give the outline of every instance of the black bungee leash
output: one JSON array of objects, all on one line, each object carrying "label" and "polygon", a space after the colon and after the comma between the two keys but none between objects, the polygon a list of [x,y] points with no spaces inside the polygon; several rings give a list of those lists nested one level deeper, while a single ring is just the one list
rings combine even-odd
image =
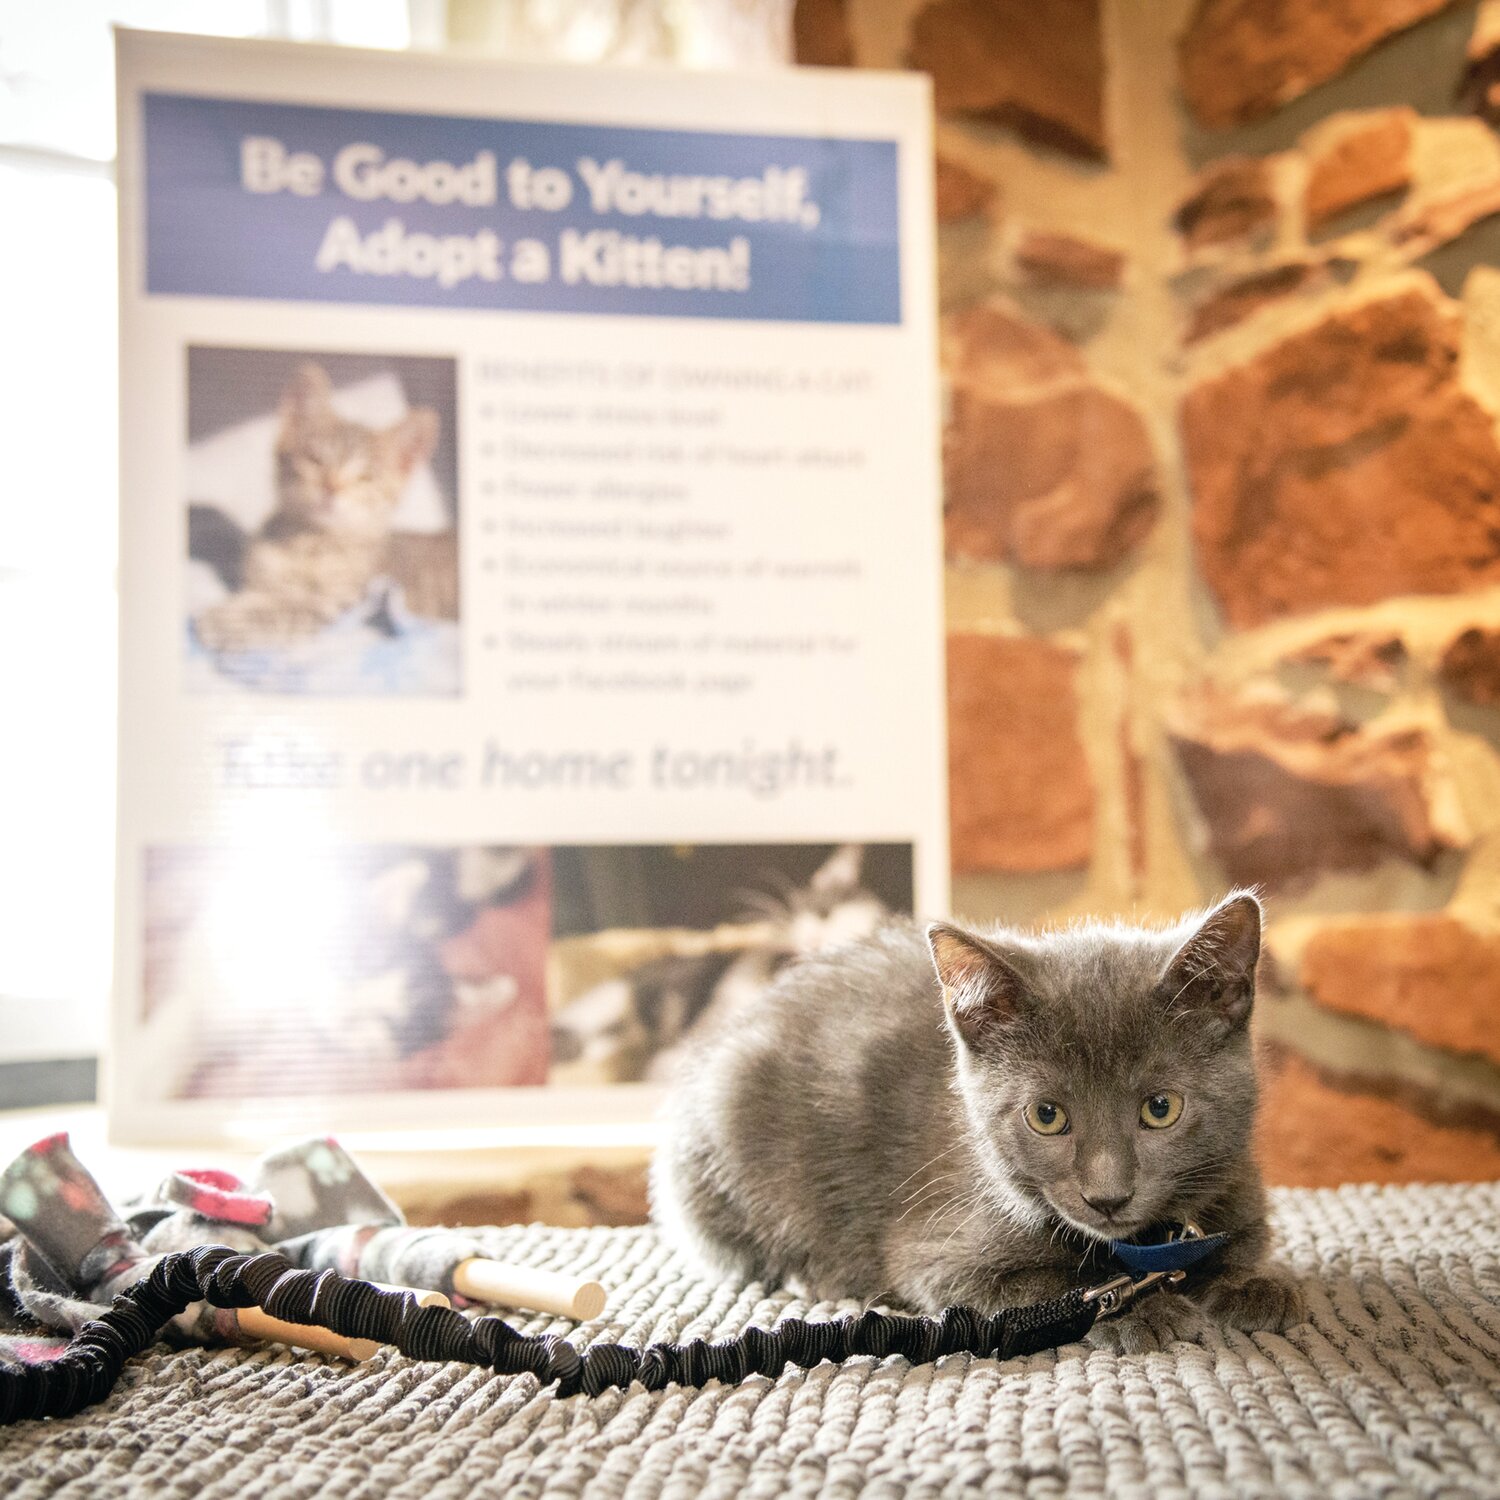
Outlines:
[{"label": "black bungee leash", "polygon": [[1187,1223],[1156,1244],[1110,1243],[1110,1252],[1125,1269],[1107,1281],[1048,1300],[991,1314],[953,1305],[934,1318],[872,1311],[828,1320],[783,1319],[770,1330],[754,1326],[729,1339],[636,1347],[602,1342],[580,1350],[558,1335],[528,1336],[493,1314],[471,1319],[449,1306],[419,1306],[414,1296],[329,1271],[303,1270],[278,1252],[241,1253],[217,1244],[162,1255],[149,1274],[116,1297],[110,1310],[80,1328],[61,1355],[43,1364],[0,1367],[0,1425],[31,1418],[68,1416],[109,1396],[128,1360],[148,1348],[167,1322],[201,1299],[219,1308],[259,1307],[275,1318],[391,1345],[411,1359],[467,1362],[506,1375],[530,1373],[565,1397],[639,1383],[652,1392],[673,1383],[696,1387],[715,1379],[734,1384],[753,1373],[776,1377],[788,1364],[803,1368],[860,1355],[898,1355],[917,1365],[960,1351],[1001,1360],[1057,1347],[1084,1338],[1097,1320],[1117,1314],[1146,1292],[1178,1286],[1192,1269],[1224,1246],[1227,1235],[1206,1236]]}]

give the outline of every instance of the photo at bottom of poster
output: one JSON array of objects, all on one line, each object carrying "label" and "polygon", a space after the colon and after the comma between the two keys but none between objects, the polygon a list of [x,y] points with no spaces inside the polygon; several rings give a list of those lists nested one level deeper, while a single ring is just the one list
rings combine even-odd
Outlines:
[{"label": "photo at bottom of poster", "polygon": [[529,846],[372,843],[333,846],[289,861],[273,849],[174,844],[144,850],[139,1048],[153,1063],[141,1076],[141,1105],[171,1105],[345,1100],[344,1120],[379,1128],[387,1100],[430,1101],[429,1119],[444,1122],[443,1097],[485,1091],[584,1090],[598,1096],[592,1115],[608,1117],[610,1092],[629,1085],[664,1085],[702,1031],[747,1006],[795,959],[864,936],[913,906],[913,846],[908,843]]}]

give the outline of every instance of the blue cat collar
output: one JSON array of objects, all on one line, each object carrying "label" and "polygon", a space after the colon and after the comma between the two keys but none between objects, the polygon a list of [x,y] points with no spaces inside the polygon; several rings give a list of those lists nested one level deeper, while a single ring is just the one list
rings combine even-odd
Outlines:
[{"label": "blue cat collar", "polygon": [[1138,1244],[1118,1240],[1110,1242],[1110,1254],[1133,1275],[1190,1269],[1222,1248],[1229,1241],[1226,1234],[1204,1235],[1192,1225],[1187,1225],[1165,1241],[1151,1244]]},{"label": "blue cat collar", "polygon": [[1188,1223],[1169,1233],[1165,1241],[1143,1245],[1120,1241],[1110,1241],[1110,1252],[1127,1270],[1082,1293],[1085,1303],[1093,1305],[1099,1318],[1110,1317],[1124,1310],[1139,1296],[1158,1289],[1172,1290],[1186,1279],[1188,1269],[1209,1257],[1228,1243],[1226,1234],[1205,1235],[1194,1224]]}]

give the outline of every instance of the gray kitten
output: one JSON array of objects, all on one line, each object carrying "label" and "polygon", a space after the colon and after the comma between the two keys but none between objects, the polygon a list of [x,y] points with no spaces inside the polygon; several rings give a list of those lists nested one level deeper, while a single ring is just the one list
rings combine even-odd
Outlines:
[{"label": "gray kitten", "polygon": [[1001,928],[982,935],[945,923],[890,925],[871,939],[801,961],[702,1040],[683,1069],[652,1178],[653,1211],[668,1233],[719,1274],[789,1285],[816,1299],[850,1296],[934,1311],[958,1302],[989,1310],[1051,1296],[1108,1273],[1104,1242],[1184,1219],[1233,1238],[1196,1295],[1210,1313],[1245,1329],[1280,1328],[1302,1315],[1295,1286],[1261,1266],[1267,1243],[1264,1196],[1250,1146],[1257,1091],[1248,1027],[1262,919],[1255,897],[1237,892],[1212,909],[1160,929],[1095,922],[1034,935]]}]

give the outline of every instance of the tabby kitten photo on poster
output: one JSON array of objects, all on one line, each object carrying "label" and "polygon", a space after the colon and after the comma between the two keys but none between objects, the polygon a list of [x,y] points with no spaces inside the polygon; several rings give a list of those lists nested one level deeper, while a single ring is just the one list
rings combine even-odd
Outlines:
[{"label": "tabby kitten photo on poster", "polygon": [[460,690],[459,586],[455,361],[443,358],[194,347],[188,350],[188,426],[185,479],[187,573],[185,637],[190,690],[339,696],[452,695]]}]

